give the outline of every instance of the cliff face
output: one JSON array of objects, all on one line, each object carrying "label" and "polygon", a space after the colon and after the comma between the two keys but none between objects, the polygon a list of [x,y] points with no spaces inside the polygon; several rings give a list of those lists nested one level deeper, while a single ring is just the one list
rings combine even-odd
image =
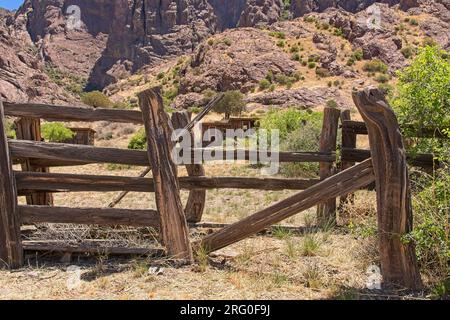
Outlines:
[{"label": "cliff face", "polygon": [[[206,37],[229,28],[244,26],[254,26],[261,23],[271,23],[278,20],[283,7],[282,0],[108,0],[27,0],[16,14],[16,27],[27,30],[32,40],[40,47],[46,61],[51,62],[66,71],[80,73],[89,78],[89,85],[93,88],[101,88],[117,79],[130,74],[143,66],[156,62],[162,57],[190,52]],[[74,5],[80,8],[81,25],[74,30],[69,28],[68,10]]]},{"label": "cliff face", "polygon": [[[168,57],[178,56],[194,52],[204,40],[215,34],[239,27],[251,27],[276,23],[289,13],[295,17],[314,12],[322,12],[332,8],[339,8],[352,13],[361,11],[376,2],[396,5],[405,10],[427,3],[440,3],[442,7],[450,5],[448,0],[291,0],[291,7],[286,9],[283,0],[94,0],[26,0],[13,17],[11,13],[1,13],[4,31],[17,48],[25,46],[33,48],[33,57],[42,69],[48,64],[66,74],[75,75],[91,89],[101,89],[122,78],[126,78],[144,66],[158,65]],[[434,6],[428,6],[435,16],[442,16],[434,24],[430,23],[428,33],[434,35],[445,43],[448,34],[441,25],[447,18],[448,10],[442,10]],[[5,66],[0,66],[1,71],[5,73]],[[358,30],[353,30],[352,34],[358,34]],[[11,61],[18,60],[11,56]]]},{"label": "cliff face", "polygon": [[38,102],[48,102],[61,103],[73,101],[70,96],[65,95],[64,91],[57,85],[50,80],[43,70],[44,66],[38,52],[29,37],[8,26],[13,20],[11,12],[0,10],[0,99],[25,102],[31,100]]},{"label": "cliff face", "polygon": [[385,3],[391,5],[395,5],[401,2],[405,2],[405,0],[293,0],[291,3],[291,9],[295,17],[302,16],[309,13],[314,12],[322,12],[329,8],[341,8],[349,12],[355,13],[359,11],[363,10],[375,3]]}]

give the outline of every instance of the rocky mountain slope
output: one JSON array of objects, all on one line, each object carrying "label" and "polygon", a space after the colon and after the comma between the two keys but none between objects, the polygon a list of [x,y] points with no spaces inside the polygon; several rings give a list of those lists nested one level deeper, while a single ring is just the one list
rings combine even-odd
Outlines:
[{"label": "rocky mountain slope", "polygon": [[[4,62],[0,64],[0,86],[3,97],[9,99],[49,100],[70,102],[77,98],[82,89],[104,89],[116,99],[130,99],[129,95],[139,88],[163,81],[169,90],[176,90],[179,94],[177,106],[199,100],[200,93],[206,89],[220,90],[239,89],[248,94],[249,101],[270,103],[280,98],[258,98],[257,84],[269,73],[300,78],[284,90],[294,90],[293,95],[313,99],[325,96],[298,87],[313,85],[326,88],[330,96],[336,96],[340,86],[328,87],[330,81],[352,79],[352,83],[370,78],[360,70],[360,61],[351,66],[347,65],[353,50],[361,49],[365,60],[378,58],[388,64],[390,72],[409,63],[404,52],[418,46],[427,36],[449,50],[449,0],[323,0],[232,0],[27,0],[16,13],[2,13],[0,28],[2,36],[1,51]],[[372,6],[375,2],[380,3],[381,28],[370,28],[370,21],[377,17]],[[304,65],[305,61],[317,64],[313,69]],[[404,21],[408,16],[415,20],[414,25]],[[169,72],[174,76],[167,75],[161,80],[160,72]],[[326,71],[326,77],[316,75],[317,68],[319,73]],[[312,13],[314,17],[306,20],[301,18]],[[276,92],[270,91],[267,96],[276,96]],[[283,104],[292,103],[288,98]],[[297,46],[304,51],[295,51]]]}]

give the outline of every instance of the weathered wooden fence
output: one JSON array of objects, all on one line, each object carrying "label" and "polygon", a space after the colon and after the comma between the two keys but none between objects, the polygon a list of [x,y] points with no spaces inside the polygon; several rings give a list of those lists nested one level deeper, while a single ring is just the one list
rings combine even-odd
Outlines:
[{"label": "weathered wooden fence", "polygon": [[[173,258],[190,263],[197,249],[201,247],[208,252],[212,252],[255,234],[289,217],[314,206],[318,206],[318,222],[322,224],[336,221],[336,199],[366,187],[376,181],[378,194],[380,232],[401,235],[411,230],[411,216],[409,201],[409,184],[406,173],[406,164],[403,160],[404,151],[400,134],[381,134],[373,129],[373,121],[386,121],[386,131],[396,133],[399,127],[384,101],[372,91],[364,91],[355,96],[355,101],[367,124],[373,157],[355,165],[360,159],[346,158],[339,173],[336,166],[337,133],[341,117],[343,127],[347,128],[348,116],[335,109],[327,108],[324,112],[324,121],[319,152],[282,152],[278,154],[280,162],[320,162],[320,179],[298,179],[223,177],[206,177],[203,165],[187,165],[188,177],[178,177],[177,170],[170,153],[174,144],[171,139],[173,128],[188,128],[192,126],[186,113],[175,113],[170,120],[165,112],[158,89],[152,89],[141,93],[139,97],[141,111],[94,109],[30,104],[0,103],[1,117],[0,154],[2,158],[0,170],[0,257],[9,267],[18,267],[23,263],[23,249],[80,252],[93,252],[96,248],[80,247],[67,247],[57,248],[48,243],[28,243],[20,239],[20,225],[27,223],[68,223],[113,226],[119,225],[153,227],[158,229],[167,254]],[[3,133],[4,115],[14,117],[52,121],[105,121],[144,124],[148,142],[148,151],[143,151],[20,140],[7,140]],[[206,190],[219,188],[274,190],[304,190],[290,197],[207,236],[202,240],[191,245],[188,236],[188,222],[200,222],[204,210]],[[137,210],[106,208],[79,208],[55,207],[49,202],[24,205],[17,205],[17,196],[81,191],[122,191],[155,192],[157,210]],[[397,237],[381,237],[380,251],[382,268],[386,281],[391,281],[413,288],[421,287],[412,245],[403,245]],[[62,174],[49,173],[49,167],[82,165],[91,163],[112,163],[147,167],[151,167],[152,178]],[[103,248],[98,250],[108,253],[133,253],[131,248]],[[188,204],[183,208],[180,197],[180,189],[190,190]],[[27,167],[22,171],[13,173],[12,164],[27,162]],[[346,145],[354,148],[353,137],[344,129]],[[256,151],[243,151],[246,160],[258,158]],[[395,168],[379,165],[384,161],[395,164]],[[383,113],[372,112],[370,108],[380,108],[381,104]],[[396,194],[396,199],[382,196],[388,193]],[[142,248],[133,250],[140,254],[149,251]],[[236,149],[233,156],[237,159],[241,151]]]}]

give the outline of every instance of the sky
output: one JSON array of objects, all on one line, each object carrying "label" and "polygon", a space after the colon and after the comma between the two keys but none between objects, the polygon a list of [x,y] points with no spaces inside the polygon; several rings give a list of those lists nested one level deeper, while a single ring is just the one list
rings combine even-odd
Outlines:
[{"label": "sky", "polygon": [[0,0],[0,7],[5,8],[11,10],[17,9],[23,2],[23,0]]}]

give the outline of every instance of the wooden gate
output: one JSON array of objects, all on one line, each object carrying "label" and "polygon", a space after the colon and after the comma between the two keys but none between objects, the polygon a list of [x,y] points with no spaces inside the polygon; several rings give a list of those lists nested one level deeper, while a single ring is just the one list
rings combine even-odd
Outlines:
[{"label": "wooden gate", "polygon": [[[287,218],[314,206],[318,206],[318,220],[320,224],[336,220],[336,199],[377,182],[381,264],[384,280],[413,288],[419,288],[421,284],[413,244],[402,244],[400,237],[412,230],[412,219],[406,161],[402,139],[394,114],[378,91],[370,89],[354,94],[354,100],[364,118],[370,138],[372,157],[356,165],[349,164],[336,174],[336,151],[338,124],[341,113],[335,109],[325,109],[320,152],[282,152],[278,154],[280,162],[320,162],[320,180],[308,179],[247,178],[237,177],[206,177],[200,165],[188,167],[189,177],[178,178],[176,166],[171,157],[173,128],[190,127],[186,114],[176,114],[170,119],[164,110],[159,89],[151,89],[140,93],[139,98],[141,111],[96,109],[29,104],[0,103],[1,116],[0,155],[2,159],[0,167],[0,257],[10,268],[22,266],[23,260],[23,250],[63,250],[44,244],[30,246],[20,238],[20,225],[24,223],[69,223],[102,225],[151,226],[160,230],[162,243],[168,256],[186,263],[192,263],[196,250],[202,248],[209,253],[253,235]],[[148,143],[148,151],[143,151],[19,140],[7,140],[3,132],[4,115],[56,121],[105,121],[144,124]],[[191,245],[188,235],[188,222],[180,198],[180,189],[192,190],[187,208],[189,221],[197,222],[201,220],[205,202],[205,190],[218,188],[256,189],[265,190],[305,190],[218,231]],[[157,211],[104,208],[65,208],[46,205],[17,205],[17,196],[41,193],[70,192],[76,191],[122,191],[155,192]],[[12,164],[24,161],[37,168],[80,165],[92,163],[111,163],[150,167],[154,177],[146,178],[61,174],[46,172],[12,171]],[[253,151],[242,151],[246,160],[255,159]],[[130,252],[125,248],[102,249],[107,252]],[[70,248],[75,252],[85,252],[90,248]],[[241,150],[234,150],[235,159],[241,154]],[[139,253],[145,253],[146,248],[134,250]]]}]

